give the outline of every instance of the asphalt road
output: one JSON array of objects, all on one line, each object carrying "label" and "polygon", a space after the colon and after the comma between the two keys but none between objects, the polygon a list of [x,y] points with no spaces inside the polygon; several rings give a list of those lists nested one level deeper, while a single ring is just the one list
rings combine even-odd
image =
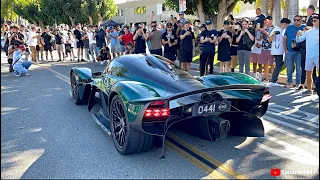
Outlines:
[{"label": "asphalt road", "polygon": [[[86,106],[76,106],[72,101],[69,94],[70,88],[68,76],[71,67],[79,65],[91,68],[94,71],[101,71],[105,68],[97,64],[83,63],[48,63],[37,65],[32,65],[29,77],[15,77],[9,72],[6,58],[2,52],[1,57],[1,179],[9,179],[27,178],[31,179],[76,178],[119,178],[166,179],[237,178],[269,179],[274,178],[296,178],[319,179],[319,104],[311,102],[311,97],[301,95],[292,89],[280,88],[271,88],[272,98],[268,112],[263,118],[266,134],[264,138],[229,137],[212,142],[190,136],[174,129],[170,130],[170,135],[166,143],[167,157],[161,160],[159,149],[153,149],[149,152],[127,156],[120,155],[114,147],[112,140],[93,120]],[[282,174],[276,177],[270,176],[270,170],[274,168],[279,168]],[[192,71],[193,76],[199,73]]]}]

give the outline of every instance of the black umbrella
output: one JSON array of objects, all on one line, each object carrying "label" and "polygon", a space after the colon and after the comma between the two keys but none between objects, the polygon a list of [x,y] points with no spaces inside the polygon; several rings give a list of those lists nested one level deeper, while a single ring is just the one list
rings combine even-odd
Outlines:
[{"label": "black umbrella", "polygon": [[109,20],[101,24],[101,26],[114,26],[123,25],[123,23],[118,23],[112,20]]}]

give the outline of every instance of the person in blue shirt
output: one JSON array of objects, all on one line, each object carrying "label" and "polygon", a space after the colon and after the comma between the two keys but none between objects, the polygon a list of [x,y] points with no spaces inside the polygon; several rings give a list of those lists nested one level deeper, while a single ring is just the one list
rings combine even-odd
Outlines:
[{"label": "person in blue shirt", "polygon": [[190,68],[193,56],[193,44],[194,34],[191,29],[190,24],[191,24],[190,21],[186,20],[184,23],[184,29],[181,30],[180,35],[181,44],[180,44],[181,68],[187,71],[188,72],[190,72]]},{"label": "person in blue shirt", "polygon": [[202,43],[202,53],[200,56],[200,76],[202,76],[205,74],[206,64],[209,64],[210,67],[209,74],[213,74],[213,67],[215,51],[215,44],[217,40],[218,32],[214,29],[212,27],[212,22],[209,18],[207,21],[206,19],[207,30],[206,30],[202,32],[201,33],[200,43]]},{"label": "person in blue shirt", "polygon": [[[17,77],[24,75],[29,76],[29,72],[28,70],[30,67],[32,63],[33,62],[28,61],[28,54],[30,53],[25,53],[26,49],[25,45],[19,45],[19,49],[13,52],[13,70],[14,70],[13,74]],[[18,45],[15,46],[18,47]]]},{"label": "person in blue shirt", "polygon": [[302,31],[306,26],[302,24],[302,18],[299,14],[294,17],[294,24],[287,27],[284,36],[284,43],[285,57],[285,61],[287,69],[287,82],[286,87],[289,88],[293,88],[292,75],[294,71],[294,65],[295,63],[296,71],[296,83],[297,87],[300,83],[301,79],[301,48],[300,43],[297,43],[295,39],[296,39],[297,32],[300,30]]},{"label": "person in blue shirt", "polygon": [[113,59],[119,56],[120,50],[120,45],[118,40],[119,34],[116,30],[116,27],[110,27],[110,31],[111,30],[109,35],[110,41],[111,52],[112,54]]}]

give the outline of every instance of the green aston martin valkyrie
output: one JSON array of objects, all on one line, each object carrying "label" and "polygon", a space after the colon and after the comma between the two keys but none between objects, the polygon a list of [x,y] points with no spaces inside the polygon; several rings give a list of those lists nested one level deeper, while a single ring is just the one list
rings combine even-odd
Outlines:
[{"label": "green aston martin valkyrie", "polygon": [[223,138],[230,134],[237,136],[264,136],[264,128],[260,118],[266,113],[270,97],[269,88],[247,75],[239,73],[224,73],[199,77],[194,77],[187,72],[181,69],[169,60],[163,57],[154,55],[134,54],[136,55],[125,55],[115,59],[107,66],[103,72],[92,73],[90,68],[76,67],[72,68],[70,72],[71,89],[72,99],[76,105],[87,104],[89,112],[91,112],[95,121],[113,138],[114,144],[119,153],[126,155],[146,151],[153,146],[163,148],[166,134],[169,128],[173,125],[184,132],[213,142],[218,138]]}]

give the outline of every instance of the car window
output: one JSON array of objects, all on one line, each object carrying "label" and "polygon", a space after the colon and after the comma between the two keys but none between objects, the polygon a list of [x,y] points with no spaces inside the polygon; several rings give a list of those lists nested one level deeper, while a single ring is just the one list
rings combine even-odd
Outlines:
[{"label": "car window", "polygon": [[127,77],[128,75],[128,70],[124,67],[122,63],[116,59],[114,60],[106,67],[105,72],[107,74],[114,75],[112,76]]}]

